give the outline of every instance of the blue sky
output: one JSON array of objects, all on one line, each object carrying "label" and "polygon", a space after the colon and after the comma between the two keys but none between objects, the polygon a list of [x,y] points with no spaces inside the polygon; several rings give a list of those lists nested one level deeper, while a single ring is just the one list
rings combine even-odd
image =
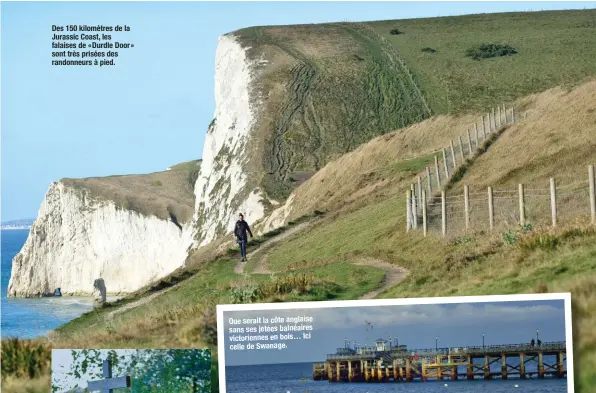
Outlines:
[{"label": "blue sky", "polygon": [[[66,2],[2,2],[2,9],[2,103],[1,107],[2,147],[2,221],[34,217],[50,183],[65,177],[87,177],[160,171],[176,163],[201,157],[205,132],[214,112],[213,83],[215,49],[218,36],[237,29],[254,25],[313,23],[348,20],[359,21],[499,12],[556,9],[595,8],[596,2],[375,2],[326,3],[304,2],[219,3],[203,2],[88,2],[84,3]],[[51,29],[52,25],[80,24],[129,25],[132,31],[120,34],[113,39],[133,42],[136,48],[121,51],[116,66],[100,68],[57,67],[51,65]]]},{"label": "blue sky", "polygon": [[[226,365],[237,365],[308,362],[324,360],[326,355],[335,352],[337,348],[344,346],[345,339],[362,344],[372,345],[375,340],[382,338],[396,337],[400,345],[405,345],[411,349],[435,348],[435,337],[438,337],[438,347],[458,347],[481,346],[483,332],[485,336],[485,345],[529,343],[539,329],[539,338],[544,342],[565,341],[565,309],[563,300],[499,302],[476,303],[352,307],[287,310],[245,311],[224,311],[224,340],[226,347],[225,357]],[[311,340],[287,341],[288,348],[283,350],[258,350],[244,351],[230,350],[229,328],[241,326],[229,324],[229,319],[255,318],[260,316],[267,317],[310,316],[314,318]],[[372,322],[372,329],[366,327],[366,322]]]}]

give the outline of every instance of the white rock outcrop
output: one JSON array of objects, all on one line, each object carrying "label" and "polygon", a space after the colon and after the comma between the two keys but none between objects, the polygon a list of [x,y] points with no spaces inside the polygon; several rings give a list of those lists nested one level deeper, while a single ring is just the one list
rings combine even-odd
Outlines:
[{"label": "white rock outcrop", "polygon": [[[252,151],[257,143],[254,128],[261,101],[252,85],[265,62],[251,60],[245,47],[231,34],[219,38],[216,54],[215,81],[215,108],[214,119],[207,133],[203,150],[201,167],[194,187],[195,207],[193,220],[181,228],[169,221],[118,208],[112,201],[89,198],[82,189],[75,189],[60,182],[53,183],[47,193],[24,247],[14,259],[8,290],[9,296],[38,296],[60,287],[64,295],[93,295],[95,279],[103,279],[108,294],[122,294],[132,292],[166,275],[184,265],[189,249],[206,245],[220,236],[232,231],[238,213],[242,212],[251,225],[265,217],[265,204],[276,202],[268,200],[260,188],[259,166],[261,158]],[[268,230],[281,225],[287,212],[282,210],[266,223]]]},{"label": "white rock outcrop", "polygon": [[108,293],[113,294],[132,292],[153,281],[165,276],[184,264],[188,248],[192,242],[192,229],[189,224],[180,228],[171,222],[151,216],[144,216],[136,212],[117,208],[113,202],[88,198],[83,190],[70,188],[59,182],[51,185],[39,210],[37,218],[21,251],[14,259],[8,289],[8,296],[38,296],[45,293],[53,293],[55,288],[60,287],[63,295],[92,295],[94,281],[99,278],[103,279]]},{"label": "white rock outcrop", "polygon": [[258,190],[256,178],[246,170],[253,155],[251,151],[251,141],[257,110],[260,104],[259,98],[251,89],[258,62],[251,61],[246,53],[248,49],[243,47],[233,35],[226,35],[219,38],[216,54],[215,79],[215,107],[214,120],[207,133],[202,156],[203,160],[195,187],[196,202],[194,215],[196,230],[194,246],[200,247],[210,242],[220,235],[231,232],[239,212],[243,213],[248,223],[253,223],[264,216],[265,210],[262,200],[267,198]]}]

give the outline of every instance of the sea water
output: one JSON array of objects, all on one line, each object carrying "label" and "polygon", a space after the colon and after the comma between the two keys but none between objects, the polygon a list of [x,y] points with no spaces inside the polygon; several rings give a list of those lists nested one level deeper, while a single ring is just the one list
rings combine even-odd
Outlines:
[{"label": "sea water", "polygon": [[7,288],[10,277],[13,257],[20,251],[28,236],[29,230],[1,230],[1,330],[2,338],[14,337],[23,338],[32,338],[43,335],[61,325],[93,309],[93,303],[91,297],[70,297],[24,298],[7,298]]},{"label": "sea water", "polygon": [[518,379],[485,381],[481,380],[436,381],[401,383],[330,383],[326,381],[312,381],[312,363],[296,363],[292,364],[284,364],[249,366],[226,366],[226,393],[371,393],[383,392],[426,393],[446,393],[450,392],[465,393],[476,393],[480,392],[497,393],[562,393],[567,392],[567,379],[547,379],[539,380],[535,379],[523,380]]}]

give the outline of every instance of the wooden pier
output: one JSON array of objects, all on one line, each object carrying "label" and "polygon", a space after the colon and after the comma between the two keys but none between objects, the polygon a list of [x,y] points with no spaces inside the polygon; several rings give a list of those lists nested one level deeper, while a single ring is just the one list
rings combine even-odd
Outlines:
[{"label": "wooden pier", "polygon": [[395,348],[362,348],[358,349],[342,348],[335,354],[328,355],[326,362],[313,364],[313,379],[334,382],[405,382],[439,380],[476,379],[545,378],[566,378],[566,342],[552,342],[539,345],[521,344],[458,348],[443,348],[416,350],[411,350],[403,346]]}]

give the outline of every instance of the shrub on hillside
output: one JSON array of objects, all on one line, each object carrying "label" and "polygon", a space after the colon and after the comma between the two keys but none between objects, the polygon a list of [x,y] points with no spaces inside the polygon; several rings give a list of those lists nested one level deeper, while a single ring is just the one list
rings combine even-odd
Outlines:
[{"label": "shrub on hillside", "polygon": [[436,50],[432,48],[428,47],[425,47],[421,49],[422,52],[429,53],[436,53]]},{"label": "shrub on hillside", "polygon": [[505,45],[488,43],[485,43],[478,46],[470,48],[466,50],[466,56],[470,57],[474,60],[478,60],[495,57],[498,57],[516,54],[517,52],[514,48],[509,45]]},{"label": "shrub on hillside", "polygon": [[397,28],[394,28],[390,30],[390,34],[393,35],[399,35],[404,33]]},{"label": "shrub on hillside", "polygon": [[12,376],[18,378],[37,378],[48,372],[51,358],[51,351],[48,347],[29,341],[16,338],[2,339],[1,350],[1,363],[2,377]]}]

